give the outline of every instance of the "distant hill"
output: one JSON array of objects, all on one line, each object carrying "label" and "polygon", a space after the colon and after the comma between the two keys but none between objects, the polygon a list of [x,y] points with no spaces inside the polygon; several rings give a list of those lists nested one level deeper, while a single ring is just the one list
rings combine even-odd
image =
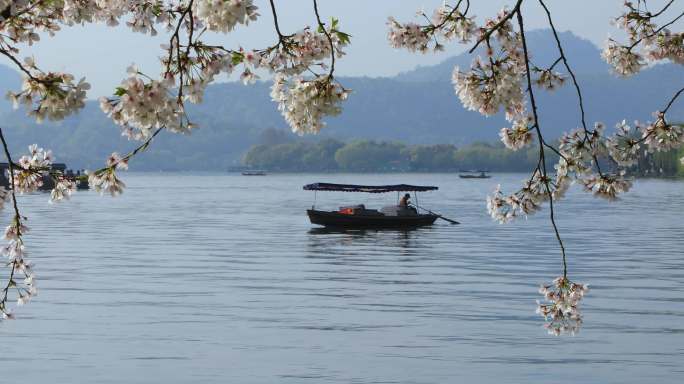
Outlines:
[{"label": "distant hill", "polygon": [[[450,80],[454,65],[468,66],[471,60],[469,55],[461,54],[434,66],[423,67],[389,78],[342,77],[343,84],[354,91],[345,105],[343,115],[328,119],[328,127],[316,138],[285,135],[288,140],[312,140],[321,137],[331,137],[347,140],[357,138],[381,140],[396,140],[411,144],[434,144],[439,143],[461,145],[478,141],[493,141],[498,139],[498,130],[507,124],[502,116],[484,117],[474,112],[464,110],[454,92]],[[189,107],[189,114],[202,127],[188,138],[165,133],[145,156],[147,161],[132,165],[133,169],[167,170],[188,169],[223,169],[238,162],[250,146],[263,141],[263,132],[269,130],[284,131],[288,128],[269,96],[269,84],[261,82],[251,86],[234,83],[215,84],[208,88],[204,104]],[[620,120],[650,119],[652,112],[660,108],[684,82],[684,69],[674,64],[658,65],[626,80],[611,75],[596,46],[568,32],[563,32],[561,37],[584,92],[588,121],[603,121],[610,127]],[[96,102],[90,102],[80,114],[58,123],[46,123],[38,126],[25,116],[22,110],[9,112],[9,103],[0,101],[0,122],[3,128],[10,127],[6,136],[14,148],[35,142],[54,150],[58,158],[76,167],[95,167],[101,164],[105,156],[115,150],[121,151],[134,145],[119,136],[119,130],[104,115]],[[564,131],[577,127],[579,123],[577,101],[572,88],[567,86],[553,93],[540,92],[540,120],[547,137],[557,137]],[[536,65],[547,65],[556,59],[555,44],[549,31],[531,31],[529,35],[530,48]],[[19,75],[10,69],[0,66],[0,93],[19,86]],[[684,120],[684,104],[677,104],[670,110],[674,119]]]}]

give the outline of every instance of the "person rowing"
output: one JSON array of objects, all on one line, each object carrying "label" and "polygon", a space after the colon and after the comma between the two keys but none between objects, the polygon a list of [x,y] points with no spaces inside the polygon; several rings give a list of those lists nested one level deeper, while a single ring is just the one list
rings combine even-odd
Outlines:
[{"label": "person rowing", "polygon": [[411,200],[410,202],[411,197],[409,193],[406,193],[400,200],[399,204],[399,208],[405,212],[408,211],[412,213],[413,214],[417,214],[417,211],[415,207],[411,205]]},{"label": "person rowing", "polygon": [[410,204],[410,194],[408,193],[406,193],[401,199],[399,203],[399,206],[403,208],[408,208]]}]

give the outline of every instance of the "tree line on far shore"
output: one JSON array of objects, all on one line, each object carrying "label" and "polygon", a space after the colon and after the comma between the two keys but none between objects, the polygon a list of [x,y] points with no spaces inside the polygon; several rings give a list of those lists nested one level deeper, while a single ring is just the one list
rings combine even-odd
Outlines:
[{"label": "tree line on far shore", "polygon": [[256,145],[250,148],[242,160],[245,167],[275,171],[296,172],[340,171],[347,172],[440,172],[477,169],[499,172],[520,172],[528,170],[530,166],[536,164],[538,154],[533,150],[513,152],[498,144],[478,143],[459,148],[449,144],[423,145],[407,145],[403,143],[367,140],[357,140],[346,143],[335,139],[324,139],[316,142],[302,141],[284,143]]},{"label": "tree line on far shore", "polygon": [[[444,172],[464,170],[486,170],[494,172],[526,172],[537,164],[538,154],[535,148],[515,152],[507,149],[501,143],[475,143],[458,148],[450,144],[422,145],[408,145],[403,143],[367,140],[357,140],[346,142],[335,139],[324,139],[319,141],[295,141],[283,143],[271,143],[252,146],[243,158],[243,165],[247,168],[286,172],[328,172],[332,171],[349,172]],[[684,167],[678,160],[684,153],[670,152],[642,156],[638,165],[632,169],[632,174],[640,176],[673,176],[678,174],[684,177]],[[549,165],[554,164],[558,159],[549,158]]]}]

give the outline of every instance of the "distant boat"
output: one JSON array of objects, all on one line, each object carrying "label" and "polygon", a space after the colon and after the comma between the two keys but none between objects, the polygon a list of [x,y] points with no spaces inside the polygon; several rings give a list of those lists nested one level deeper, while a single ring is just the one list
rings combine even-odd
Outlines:
[{"label": "distant boat", "polygon": [[[359,229],[370,228],[380,229],[397,228],[407,229],[430,225],[434,223],[436,219],[441,218],[455,224],[456,222],[417,205],[413,206],[403,206],[395,205],[384,207],[380,210],[368,209],[362,204],[358,205],[341,207],[336,211],[328,211],[318,210],[313,207],[307,210],[311,223],[331,228]],[[432,186],[415,186],[402,184],[398,185],[372,186],[323,183],[306,184],[302,189],[312,191],[335,191],[376,193],[399,192],[419,192],[436,190],[439,188]],[[427,213],[419,213],[416,208],[424,209]]]},{"label": "distant boat", "polygon": [[244,176],[264,176],[268,174],[265,171],[261,170],[246,170],[241,172],[241,174]]},{"label": "distant boat", "polygon": [[492,177],[486,172],[488,171],[461,171],[461,173],[459,173],[459,177],[463,179],[486,179]]}]

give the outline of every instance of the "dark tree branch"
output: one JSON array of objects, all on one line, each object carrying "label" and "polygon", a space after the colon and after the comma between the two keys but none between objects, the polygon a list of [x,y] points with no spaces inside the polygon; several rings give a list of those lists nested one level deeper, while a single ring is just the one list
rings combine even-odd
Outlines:
[{"label": "dark tree branch", "polygon": [[533,90],[530,67],[528,50],[524,32],[524,26],[522,13],[518,7],[516,11],[523,49],[526,73],[528,91],[534,119],[534,127],[536,130],[539,142],[539,152],[542,174],[542,179],[544,183],[549,201],[550,218],[556,238],[561,248],[563,267],[563,276],[567,278],[567,263],[565,249],[563,242],[560,236],[558,228],[555,219],[553,196],[549,183],[546,166],[544,148],[544,142],[539,123],[537,108]]},{"label": "dark tree branch", "polygon": [[668,113],[667,112],[679,96],[684,92],[684,87],[674,94],[674,95],[670,100],[667,105],[661,112],[664,114]]},{"label": "dark tree branch", "polygon": [[[21,236],[21,216],[18,207],[15,190],[14,175],[14,165],[2,128],[0,128],[0,139],[2,143],[5,155],[7,159],[9,172],[9,177],[11,189],[11,193],[14,211],[14,225],[16,226],[17,236]],[[16,263],[12,261],[12,266],[9,278],[7,283],[3,290],[3,297],[0,302],[0,309],[3,313],[7,313],[5,309],[5,305],[7,301],[8,293],[9,289],[14,285],[14,277],[16,270]]]},{"label": "dark tree branch", "polygon": [[273,15],[275,28],[277,33],[279,37],[279,40],[282,41],[285,36],[282,33],[279,27],[278,17],[276,12],[275,5],[273,0],[270,0],[270,6]]}]

